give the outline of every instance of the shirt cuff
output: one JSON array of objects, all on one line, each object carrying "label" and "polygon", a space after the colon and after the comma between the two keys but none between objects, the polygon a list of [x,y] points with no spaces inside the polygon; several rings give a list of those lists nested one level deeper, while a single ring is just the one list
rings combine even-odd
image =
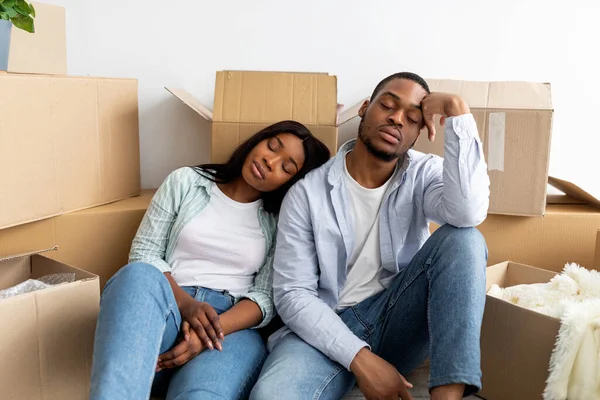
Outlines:
[{"label": "shirt cuff", "polygon": [[457,116],[445,118],[445,136],[446,140],[455,140],[455,141],[475,138],[479,139],[478,128],[474,116],[470,113]]}]

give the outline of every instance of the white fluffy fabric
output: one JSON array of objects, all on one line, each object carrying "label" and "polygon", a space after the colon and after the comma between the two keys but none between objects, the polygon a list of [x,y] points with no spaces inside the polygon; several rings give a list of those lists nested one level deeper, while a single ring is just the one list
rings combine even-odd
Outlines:
[{"label": "white fluffy fabric", "polygon": [[551,358],[547,383],[544,394],[544,400],[600,400],[600,273],[586,269],[576,264],[571,263],[566,265],[562,273],[554,277],[549,283],[519,285],[503,288],[493,284],[488,291],[489,295],[508,301],[514,304],[561,320],[561,326]]}]

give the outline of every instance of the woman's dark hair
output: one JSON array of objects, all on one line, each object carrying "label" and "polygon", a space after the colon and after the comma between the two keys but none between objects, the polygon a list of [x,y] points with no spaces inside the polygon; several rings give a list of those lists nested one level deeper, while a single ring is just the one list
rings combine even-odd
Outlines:
[{"label": "woman's dark hair", "polygon": [[274,191],[262,194],[263,206],[266,212],[273,213],[278,213],[284,197],[290,187],[312,170],[321,166],[330,158],[330,150],[319,140],[302,124],[295,121],[288,120],[275,123],[266,127],[239,145],[225,164],[204,164],[193,167],[199,174],[216,183],[226,184],[238,179],[242,174],[242,168],[249,153],[262,141],[283,133],[292,134],[301,139],[305,155],[305,160],[301,169],[286,183]]}]

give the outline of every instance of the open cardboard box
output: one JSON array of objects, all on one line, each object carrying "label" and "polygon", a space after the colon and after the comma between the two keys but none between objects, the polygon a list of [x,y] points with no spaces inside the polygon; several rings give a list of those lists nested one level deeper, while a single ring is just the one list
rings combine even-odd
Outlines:
[{"label": "open cardboard box", "polygon": [[67,272],[75,274],[76,281],[0,300],[0,342],[0,391],[2,399],[28,400],[57,399],[88,399],[94,334],[99,306],[99,285],[97,276],[49,258],[39,253],[34,253],[5,258],[0,261],[0,289],[6,289],[31,278],[35,279],[48,274]]},{"label": "open cardboard box", "polygon": [[165,88],[201,116],[212,123],[211,148],[211,162],[218,163],[227,161],[234,149],[242,142],[263,128],[273,123],[284,120],[294,120],[306,125],[317,138],[321,139],[334,155],[337,144],[337,77],[322,73],[262,72],[258,71],[218,71],[216,75],[214,102],[214,110],[209,109],[184,90],[176,88]]},{"label": "open cardboard box", "polygon": [[10,23],[3,20],[0,23],[0,71],[17,73],[67,75],[66,39],[65,8],[48,4],[34,2],[33,5],[37,14],[34,20],[35,28],[35,33],[29,33],[15,27]]},{"label": "open cardboard box", "polygon": [[[553,112],[550,85],[542,83],[514,82],[484,82],[426,79],[432,91],[458,94],[469,103],[476,122],[483,145],[491,182],[491,191],[489,213],[496,214],[526,216],[543,216],[545,211]],[[355,137],[360,119],[356,113],[365,99],[341,113],[339,133],[340,143]],[[414,148],[419,151],[444,156],[444,131],[437,120],[436,125],[437,138],[433,143],[429,142],[426,135],[421,135]]]},{"label": "open cardboard box", "polygon": [[141,189],[138,114],[138,80],[124,79],[8,74],[0,74],[0,189],[0,229],[112,202],[139,194]]},{"label": "open cardboard box", "polygon": [[[482,327],[481,338],[483,385],[482,391],[478,395],[489,400],[524,399],[541,399],[546,383],[551,356],[560,327],[560,320],[518,306],[506,301],[487,295]],[[521,284],[543,283],[549,282],[557,273],[521,264],[508,261],[488,267],[486,271],[486,291],[494,284],[505,287]],[[600,271],[600,229],[596,235],[595,263],[592,267]]]}]

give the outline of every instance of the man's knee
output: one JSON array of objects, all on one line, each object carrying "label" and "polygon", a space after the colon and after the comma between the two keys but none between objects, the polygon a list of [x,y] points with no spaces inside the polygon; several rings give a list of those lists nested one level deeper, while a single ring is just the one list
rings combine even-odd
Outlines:
[{"label": "man's knee", "polygon": [[487,259],[487,248],[485,240],[483,236],[477,228],[459,228],[446,224],[436,230],[434,233],[440,241],[440,245],[444,248],[442,250],[455,252],[459,254],[475,257],[482,257]]},{"label": "man's knee", "polygon": [[[272,382],[271,383],[272,379],[265,378],[261,376],[252,389],[249,398],[251,400],[274,400],[282,398],[281,395],[281,382]],[[279,383],[279,385],[276,384]]]}]

